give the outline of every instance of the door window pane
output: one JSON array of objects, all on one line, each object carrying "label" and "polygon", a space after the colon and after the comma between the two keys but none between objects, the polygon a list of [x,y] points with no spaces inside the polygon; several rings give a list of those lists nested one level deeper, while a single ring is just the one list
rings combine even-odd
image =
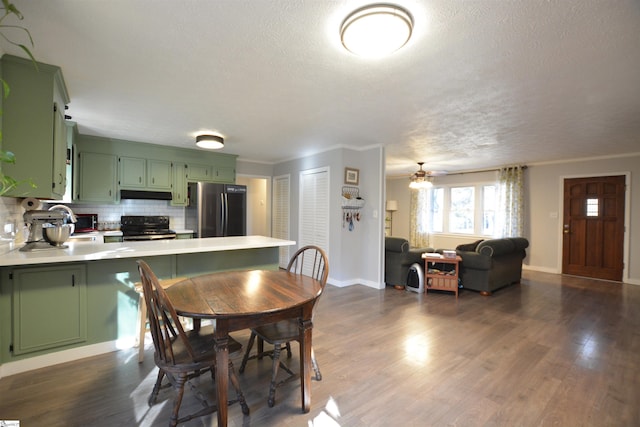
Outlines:
[{"label": "door window pane", "polygon": [[598,200],[597,198],[588,198],[586,202],[586,216],[591,217],[597,217],[599,213],[599,209]]}]

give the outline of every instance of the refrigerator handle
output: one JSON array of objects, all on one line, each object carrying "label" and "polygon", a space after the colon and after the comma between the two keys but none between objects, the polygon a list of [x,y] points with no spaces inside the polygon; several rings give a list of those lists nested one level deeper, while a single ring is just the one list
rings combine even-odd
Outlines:
[{"label": "refrigerator handle", "polygon": [[220,200],[221,198],[220,205],[220,229],[216,235],[221,237],[225,235],[224,230],[225,232],[225,202],[224,193],[220,193]]},{"label": "refrigerator handle", "polygon": [[225,220],[225,236],[228,236],[229,230],[228,232],[229,216],[229,208],[228,193],[225,193],[225,209],[226,213]]}]

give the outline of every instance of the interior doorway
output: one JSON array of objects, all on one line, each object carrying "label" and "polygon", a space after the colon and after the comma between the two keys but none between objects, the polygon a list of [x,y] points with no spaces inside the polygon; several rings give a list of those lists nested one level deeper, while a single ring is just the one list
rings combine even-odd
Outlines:
[{"label": "interior doorway", "polygon": [[238,176],[235,183],[247,186],[247,204],[246,221],[247,235],[254,235],[271,236],[271,192],[270,179],[261,177]]},{"label": "interior doorway", "polygon": [[622,281],[624,264],[625,200],[625,176],[598,176],[596,177],[574,178],[564,179],[563,249],[562,273],[607,280]]}]

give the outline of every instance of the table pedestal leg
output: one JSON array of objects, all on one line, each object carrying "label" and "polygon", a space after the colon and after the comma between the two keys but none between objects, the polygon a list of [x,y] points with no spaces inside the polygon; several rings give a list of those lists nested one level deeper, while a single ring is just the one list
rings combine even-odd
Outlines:
[{"label": "table pedestal leg", "polygon": [[216,373],[217,405],[217,412],[218,426],[223,427],[227,427],[228,409],[228,396],[227,398],[229,375],[228,366],[229,362],[228,345],[228,337],[226,334],[223,336],[218,336],[217,330],[214,334],[214,343],[216,355]]},{"label": "table pedestal leg", "polygon": [[299,324],[300,342],[300,372],[302,407],[302,411],[307,414],[310,411],[311,397],[311,360],[312,338],[312,320],[301,320]]}]

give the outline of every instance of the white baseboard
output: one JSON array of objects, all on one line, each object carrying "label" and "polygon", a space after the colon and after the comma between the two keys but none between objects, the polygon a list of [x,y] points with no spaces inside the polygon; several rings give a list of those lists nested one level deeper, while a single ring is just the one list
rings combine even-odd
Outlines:
[{"label": "white baseboard", "polygon": [[558,269],[545,267],[526,265],[528,264],[523,264],[522,268],[525,270],[541,272],[555,274],[561,274],[561,273]]},{"label": "white baseboard", "polygon": [[340,281],[332,279],[330,279],[326,282],[329,284],[338,287],[345,287],[355,285],[363,285],[377,290],[384,289],[385,286],[384,283],[380,284],[376,282],[362,279],[353,279],[344,281]]},{"label": "white baseboard", "polygon": [[2,378],[24,372],[45,367],[80,359],[110,352],[119,350],[121,347],[116,346],[116,341],[110,341],[56,352],[7,363],[0,365],[0,378]]}]

